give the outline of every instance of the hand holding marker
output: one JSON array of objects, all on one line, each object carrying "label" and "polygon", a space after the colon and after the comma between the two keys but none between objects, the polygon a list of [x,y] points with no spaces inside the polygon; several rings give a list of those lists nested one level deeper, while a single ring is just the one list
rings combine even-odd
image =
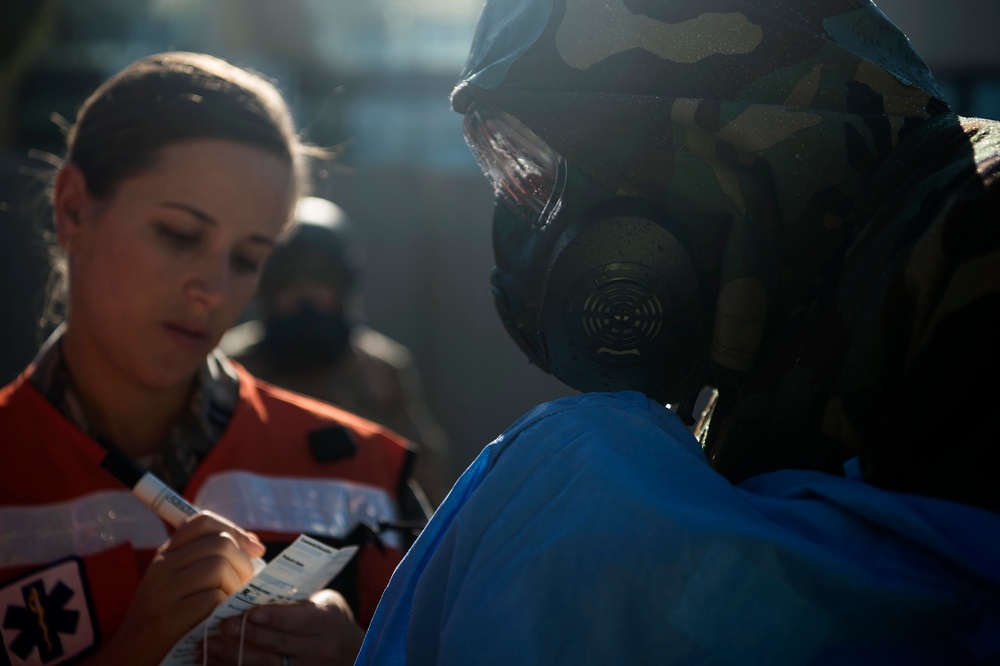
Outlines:
[{"label": "hand holding marker", "polygon": [[[170,525],[177,528],[190,516],[199,513],[199,509],[188,502],[154,475],[140,467],[124,455],[114,450],[109,450],[101,462],[102,467],[118,480],[131,489],[133,495],[155,511],[158,516]],[[265,567],[265,562],[260,558],[252,558],[254,573],[258,573]]]}]

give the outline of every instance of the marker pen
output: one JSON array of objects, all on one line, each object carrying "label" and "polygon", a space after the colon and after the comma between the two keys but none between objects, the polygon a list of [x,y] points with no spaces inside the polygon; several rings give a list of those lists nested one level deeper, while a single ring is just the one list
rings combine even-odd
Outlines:
[{"label": "marker pen", "polygon": [[101,462],[103,468],[132,490],[133,494],[145,504],[154,510],[160,518],[175,528],[179,527],[187,517],[195,514],[200,511],[165,484],[153,474],[143,469],[126,457],[110,450]]},{"label": "marker pen", "polygon": [[[101,466],[118,480],[131,489],[133,495],[155,511],[158,516],[176,529],[190,516],[199,513],[199,509],[188,502],[153,474],[143,469],[126,456],[114,450],[109,450],[101,462]],[[252,558],[255,575],[265,566],[264,561],[260,558]]]}]

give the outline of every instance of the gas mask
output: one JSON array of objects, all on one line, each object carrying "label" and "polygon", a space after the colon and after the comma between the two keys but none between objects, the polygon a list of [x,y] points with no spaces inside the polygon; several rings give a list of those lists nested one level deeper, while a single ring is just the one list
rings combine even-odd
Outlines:
[{"label": "gas mask", "polygon": [[465,115],[465,139],[494,189],[493,245],[496,264],[491,279],[495,305],[507,331],[534,364],[579,391],[637,390],[664,402],[683,400],[698,389],[697,358],[707,339],[707,304],[701,279],[670,214],[643,198],[616,194],[571,165],[515,117],[474,103]]}]

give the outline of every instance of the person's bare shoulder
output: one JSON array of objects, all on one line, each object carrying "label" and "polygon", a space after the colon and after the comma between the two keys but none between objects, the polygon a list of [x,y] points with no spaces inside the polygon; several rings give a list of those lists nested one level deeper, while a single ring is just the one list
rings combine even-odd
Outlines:
[{"label": "person's bare shoulder", "polygon": [[225,355],[231,358],[239,358],[247,354],[264,336],[264,328],[262,323],[256,320],[250,320],[232,327],[223,336],[218,345]]},{"label": "person's bare shoulder", "polygon": [[373,358],[384,362],[398,369],[410,368],[413,362],[412,354],[406,346],[380,332],[366,326],[356,326],[352,334],[351,343],[356,350]]}]

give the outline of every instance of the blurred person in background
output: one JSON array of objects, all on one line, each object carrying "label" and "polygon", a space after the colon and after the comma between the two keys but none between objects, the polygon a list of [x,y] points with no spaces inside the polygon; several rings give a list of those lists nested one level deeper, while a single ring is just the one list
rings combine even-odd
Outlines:
[{"label": "blurred person in background", "polygon": [[[66,294],[64,318],[25,370],[0,393],[0,603],[2,663],[159,664],[174,644],[252,576],[251,558],[272,557],[304,532],[334,546],[359,545],[359,552],[330,586],[301,603],[260,608],[227,620],[206,647],[211,663],[286,664],[352,663],[377,600],[407,544],[394,533],[378,533],[382,525],[426,518],[407,477],[413,453],[410,444],[385,428],[333,406],[264,384],[218,350],[217,343],[248,305],[256,289],[259,270],[289,224],[305,182],[305,159],[321,152],[300,141],[285,100],[272,82],[214,56],[174,51],[140,59],[108,79],[83,103],[66,138],[66,152],[53,181],[51,196],[55,236],[53,298]],[[101,465],[111,450],[149,471],[203,510],[173,530]]]},{"label": "blurred person in background", "polygon": [[411,440],[418,448],[413,476],[431,506],[438,506],[446,491],[448,438],[427,404],[419,372],[409,348],[366,325],[362,299],[358,288],[364,265],[364,251],[352,236],[352,222],[340,206],[324,198],[309,196],[300,199],[295,210],[295,227],[274,250],[263,268],[257,296],[250,309],[256,316],[225,333],[220,346],[225,353],[245,366],[254,376],[284,388],[327,401],[383,425]]},{"label": "blurred person in background", "polygon": [[451,107],[464,115],[466,140],[495,189],[493,292],[503,325],[532,362],[583,393],[540,405],[504,432],[466,470],[393,575],[364,642],[358,664],[1000,664],[1000,384],[1000,122],[954,114],[906,37],[868,0],[619,0],[487,0]]}]

